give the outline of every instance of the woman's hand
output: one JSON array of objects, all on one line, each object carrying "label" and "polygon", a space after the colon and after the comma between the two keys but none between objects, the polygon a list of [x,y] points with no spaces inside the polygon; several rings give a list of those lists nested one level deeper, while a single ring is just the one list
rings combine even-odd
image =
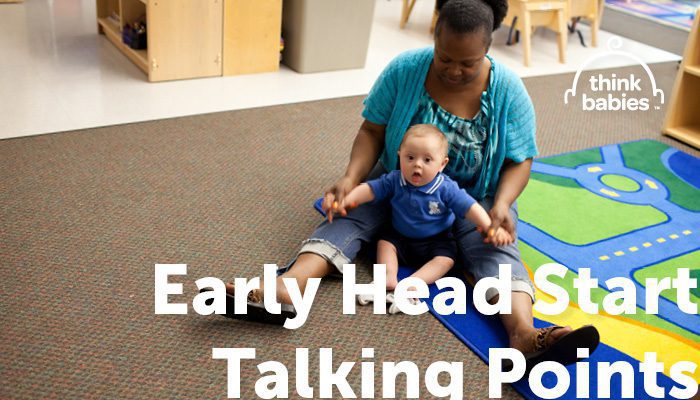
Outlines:
[{"label": "woman's hand", "polygon": [[515,223],[510,214],[510,206],[516,201],[517,197],[521,194],[528,182],[532,164],[532,157],[518,163],[506,158],[501,174],[493,207],[489,212],[492,222],[490,229],[488,231],[485,242],[489,243],[493,243],[492,238],[499,227],[503,228],[515,240],[516,236],[515,229]]},{"label": "woman's hand", "polygon": [[347,215],[347,212],[344,199],[357,184],[349,176],[344,176],[338,180],[335,184],[326,190],[324,196],[322,204],[322,208],[328,217],[329,222],[332,222],[333,214],[339,214],[343,216]]},{"label": "woman's hand", "polygon": [[494,246],[498,247],[510,244],[514,242],[513,236],[507,231],[501,227],[497,229],[493,235],[489,237],[490,241]]},{"label": "woman's hand", "polygon": [[514,240],[515,236],[515,224],[512,219],[508,205],[500,202],[495,202],[489,213],[492,222],[484,241],[486,243],[492,243],[497,244],[502,241],[495,237],[496,232],[501,228]]},{"label": "woman's hand", "polygon": [[361,126],[354,140],[349,162],[344,176],[338,180],[335,184],[325,191],[322,207],[323,211],[328,215],[329,222],[332,222],[333,212],[344,216],[348,213],[344,204],[344,200],[348,193],[365,179],[375,165],[384,146],[385,126],[374,124],[366,119]]}]

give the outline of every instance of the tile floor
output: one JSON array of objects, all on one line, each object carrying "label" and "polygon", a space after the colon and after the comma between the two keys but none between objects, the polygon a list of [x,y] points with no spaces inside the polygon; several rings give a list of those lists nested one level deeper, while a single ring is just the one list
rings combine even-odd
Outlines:
[{"label": "tile floor", "polygon": [[[147,83],[146,76],[102,36],[96,34],[95,0],[27,0],[19,4],[0,4],[0,139],[196,114],[338,97],[366,94],[374,80],[389,60],[402,51],[431,44],[432,39],[428,32],[434,0],[418,0],[408,25],[403,31],[397,27],[402,1],[377,0],[365,69],[307,74],[299,74],[283,66],[279,72],[272,73],[155,83]],[[577,71],[588,60],[607,51],[606,44],[612,35],[601,32],[599,48],[583,48],[574,35],[569,38],[566,64],[557,63],[556,34],[542,30],[533,37],[533,65],[529,68],[522,66],[522,49],[518,46],[505,46],[506,29],[501,29],[495,33],[491,54],[524,77]],[[649,63],[677,60],[681,57],[624,38],[621,50]],[[606,55],[587,68],[597,68],[630,65],[637,62],[634,58]]]}]

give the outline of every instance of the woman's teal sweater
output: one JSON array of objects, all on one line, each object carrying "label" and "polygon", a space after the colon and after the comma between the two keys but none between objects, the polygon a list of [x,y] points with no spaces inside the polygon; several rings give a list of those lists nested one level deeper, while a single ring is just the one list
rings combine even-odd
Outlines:
[{"label": "woman's teal sweater", "polygon": [[[519,162],[537,155],[535,136],[536,127],[534,109],[530,98],[520,78],[514,72],[490,58],[492,65],[492,82],[488,88],[487,97],[490,102],[490,109],[487,136],[482,167],[476,185],[469,189],[470,194],[477,199],[495,195],[498,185],[501,169],[506,158]],[[397,169],[397,152],[404,133],[409,127],[410,122],[416,111],[429,68],[433,60],[433,46],[402,53],[387,66],[373,86],[364,103],[363,117],[369,121],[386,127],[385,148],[379,160],[388,171]]]}]

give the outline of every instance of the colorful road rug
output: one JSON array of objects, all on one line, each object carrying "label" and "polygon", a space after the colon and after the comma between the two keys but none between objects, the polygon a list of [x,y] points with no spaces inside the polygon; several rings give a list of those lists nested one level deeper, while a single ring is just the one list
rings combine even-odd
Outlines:
[{"label": "colorful road rug", "polygon": [[689,31],[691,29],[696,10],[700,5],[700,1],[694,0],[606,0],[606,5],[617,10],[660,23]]},{"label": "colorful road rug", "polygon": [[[554,324],[577,326],[591,322],[601,331],[601,340],[606,346],[624,353],[635,360],[644,360],[644,352],[658,352],[659,361],[664,362],[666,376],[674,363],[686,360],[698,362],[700,358],[700,316],[684,313],[678,307],[675,291],[667,290],[661,293],[658,316],[645,314],[645,283],[647,278],[675,277],[678,268],[689,268],[691,278],[700,279],[700,159],[656,141],[643,140],[539,159],[534,164],[530,182],[519,200],[520,220],[519,226],[520,244],[523,260],[533,274],[542,265],[553,261],[564,265],[570,270],[564,278],[556,282],[571,294],[570,308],[558,317],[535,315]],[[636,285],[637,314],[618,316],[585,314],[579,309],[573,281],[581,267],[590,268],[592,276],[599,279],[601,287],[592,294],[592,301],[600,305],[608,292],[603,282],[612,277],[631,278]],[[691,302],[699,303],[700,290],[691,290]],[[693,377],[700,383],[700,370]],[[548,299],[545,294],[538,292],[539,298]]]},{"label": "colorful road rug", "polygon": [[[658,376],[657,382],[667,396],[671,387],[678,386],[670,377],[670,367],[680,361],[700,362],[700,316],[679,311],[675,290],[661,291],[658,315],[646,315],[645,310],[645,283],[647,278],[675,277],[678,268],[689,268],[691,278],[700,279],[700,159],[656,141],[644,140],[590,149],[536,160],[529,184],[519,199],[519,245],[524,263],[532,276],[545,263],[560,263],[569,269],[562,279],[549,279],[568,291],[571,301],[565,313],[554,316],[535,314],[535,326],[563,325],[580,326],[593,323],[601,333],[601,346],[586,360],[591,364],[588,378],[589,398],[598,398],[598,387],[610,387],[609,398],[623,398],[624,392],[619,373],[606,382],[597,382],[598,363],[624,361],[634,367],[634,399],[650,399],[644,388],[644,377],[639,367],[645,352],[656,352],[658,361],[664,363],[664,374]],[[608,291],[603,283],[610,277],[630,278],[636,285],[637,314],[618,316],[585,313],[578,307],[578,293],[573,283],[582,267],[590,268],[591,276],[598,279],[600,287],[591,291],[591,301],[601,306]],[[507,338],[498,317],[480,315],[469,301],[466,315],[439,315],[428,301],[431,312],[454,334],[487,363],[489,347],[508,347]],[[575,399],[577,372],[573,364],[567,367],[572,384],[561,399]],[[512,385],[527,399],[538,399],[525,379]],[[549,372],[543,376],[542,384],[549,389],[557,384],[556,377]],[[693,303],[700,303],[700,290],[693,289],[689,298]],[[555,299],[537,289],[536,298],[551,302]],[[409,276],[412,271],[402,266],[399,277]],[[431,284],[431,300],[441,291]],[[692,377],[700,384],[700,369]],[[471,288],[467,284],[468,298],[472,297]],[[320,211],[320,200],[315,207]]]}]

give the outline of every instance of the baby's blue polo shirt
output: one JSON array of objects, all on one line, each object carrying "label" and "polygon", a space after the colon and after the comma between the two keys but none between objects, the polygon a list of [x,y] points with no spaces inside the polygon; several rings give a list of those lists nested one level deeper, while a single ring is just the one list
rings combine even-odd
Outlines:
[{"label": "baby's blue polo shirt", "polygon": [[428,184],[418,187],[407,182],[399,170],[395,170],[367,183],[375,196],[375,201],[380,201],[389,198],[392,206],[392,223],[394,228],[404,236],[417,239],[424,238],[435,235],[451,227],[455,220],[455,215],[462,218],[476,201],[463,189],[459,188],[457,183],[441,172]]}]

